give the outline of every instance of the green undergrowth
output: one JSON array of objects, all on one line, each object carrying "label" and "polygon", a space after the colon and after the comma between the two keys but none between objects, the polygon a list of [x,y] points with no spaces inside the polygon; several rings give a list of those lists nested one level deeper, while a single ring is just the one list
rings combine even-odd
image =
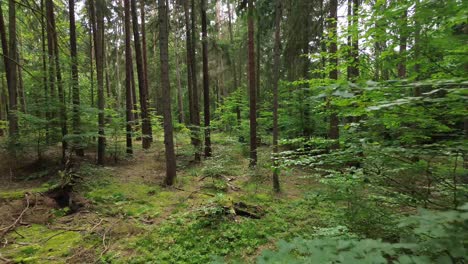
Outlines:
[{"label": "green undergrowth", "polygon": [[16,242],[12,245],[2,249],[0,251],[4,257],[11,259],[16,263],[66,263],[66,259],[71,253],[73,248],[80,244],[82,245],[84,241],[82,235],[78,232],[58,230],[52,230],[42,225],[34,224],[30,226],[20,227],[7,238]]},{"label": "green undergrowth", "polygon": [[[130,246],[137,252],[138,257],[127,261],[134,263],[207,263],[220,258],[228,262],[246,262],[259,253],[259,248],[270,245],[280,239],[288,239],[299,235],[303,235],[312,237],[321,230],[331,227],[333,223],[329,204],[316,204],[312,205],[305,199],[290,200],[280,199],[269,193],[259,193],[236,197],[225,195],[218,195],[199,208],[188,212],[181,212],[170,217],[167,221],[156,227],[150,232]],[[241,201],[261,207],[266,211],[265,215],[259,219],[231,215],[226,210],[233,201]]]},{"label": "green undergrowth", "polygon": [[152,185],[134,182],[121,182],[111,177],[105,177],[88,184],[85,196],[88,200],[92,202],[95,208],[100,212],[110,216],[118,215],[132,217],[154,218],[159,216],[167,206],[178,203],[177,195],[174,191],[166,190],[157,185]]}]

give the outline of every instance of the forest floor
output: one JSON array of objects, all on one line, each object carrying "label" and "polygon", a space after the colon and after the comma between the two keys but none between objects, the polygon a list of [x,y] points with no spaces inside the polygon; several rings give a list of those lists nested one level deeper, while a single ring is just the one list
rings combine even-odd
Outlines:
[{"label": "forest floor", "polygon": [[[150,150],[142,151],[138,145],[134,158],[108,161],[108,165],[101,167],[93,165],[93,152],[67,172],[57,171],[57,157],[55,152],[48,153],[48,162],[25,164],[20,171],[22,180],[15,182],[3,163],[3,183],[0,189],[0,262],[31,263],[146,263],[206,263],[216,259],[231,262],[254,262],[262,250],[274,247],[277,241],[298,236],[311,237],[345,231],[339,220],[339,207],[327,201],[316,199],[322,187],[308,172],[298,169],[281,171],[282,194],[273,194],[271,184],[270,149],[262,146],[259,151],[259,165],[253,170],[248,168],[248,147],[238,143],[236,139],[223,134],[215,134],[213,138],[214,144],[214,157],[199,164],[192,163],[192,151],[188,137],[179,137],[177,146],[178,176],[176,187],[166,188],[161,186],[165,172],[163,144],[157,140]],[[79,177],[67,202],[63,203],[64,198],[49,191],[68,175]]]}]

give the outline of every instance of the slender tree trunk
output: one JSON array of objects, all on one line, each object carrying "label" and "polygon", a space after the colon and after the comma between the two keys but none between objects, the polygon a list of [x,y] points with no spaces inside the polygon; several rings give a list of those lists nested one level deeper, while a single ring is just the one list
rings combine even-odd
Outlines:
[{"label": "slender tree trunk", "polygon": [[274,74],[273,87],[273,152],[274,154],[273,161],[275,169],[273,171],[273,188],[275,192],[280,192],[280,187],[278,167],[278,162],[276,156],[278,152],[278,140],[279,136],[278,121],[278,110],[279,106],[278,99],[278,90],[279,76],[280,60],[281,32],[282,4],[282,0],[276,0],[276,4],[275,11],[276,9],[275,22],[275,34],[274,55],[273,76]]},{"label": "slender tree trunk", "polygon": [[248,0],[248,56],[249,64],[248,62],[249,83],[250,105],[250,166],[252,167],[256,166],[257,162],[257,127],[256,112],[257,114],[256,91],[255,55],[254,38],[254,11],[253,0]]},{"label": "slender tree trunk", "polygon": [[142,145],[144,149],[150,148],[151,144],[152,131],[151,130],[151,123],[148,110],[148,96],[147,91],[145,87],[145,78],[143,61],[143,57],[138,26],[138,20],[137,13],[136,0],[131,0],[131,11],[133,26],[134,43],[135,49],[135,54],[137,67],[138,87],[139,87],[140,99],[141,118],[142,124]]},{"label": "slender tree trunk", "polygon": [[407,38],[407,16],[408,14],[406,10],[405,10],[402,16],[403,25],[400,28],[400,34],[399,53],[400,61],[398,65],[398,77],[404,80],[407,76],[406,61]]},{"label": "slender tree trunk", "polygon": [[353,49],[352,47],[353,63],[353,76],[355,79],[359,77],[360,73],[359,66],[359,17],[359,1],[361,0],[353,0],[353,25],[354,31],[352,43]]},{"label": "slender tree trunk", "polygon": [[[46,26],[45,17],[44,14],[41,18],[41,33],[42,55],[42,70],[44,95],[43,102],[45,113],[45,117],[47,121],[45,124],[45,138],[46,144],[50,144],[49,124],[48,120],[52,119],[50,113],[49,97],[49,93],[47,77],[47,71],[46,38]],[[44,0],[41,0],[40,5],[40,9],[43,14],[44,12]]]},{"label": "slender tree trunk", "polygon": [[[231,3],[228,1],[227,5],[228,9],[228,25],[230,41],[231,49],[232,51],[234,44],[234,39],[232,25],[232,18]],[[232,91],[234,91],[239,88],[236,64],[236,61],[235,56],[230,56],[231,58],[231,65],[234,85]],[[241,119],[241,115],[240,106],[238,105],[235,110],[236,112],[237,121],[238,127],[240,127]]]},{"label": "slender tree trunk", "polygon": [[[90,25],[89,32],[89,41],[90,45],[89,54],[90,64],[89,62],[90,68],[90,101],[91,107],[95,107],[94,98],[95,97],[94,94],[95,89],[94,88],[94,69],[93,65],[94,61],[94,41],[93,43],[94,38],[93,25]],[[90,24],[94,22],[90,21]],[[90,16],[92,15],[90,14],[89,14]],[[89,1],[91,0],[87,0]]]},{"label": "slender tree trunk", "polygon": [[204,107],[204,119],[205,143],[205,147],[204,151],[205,153],[205,157],[211,157],[212,154],[210,132],[210,105],[209,82],[208,59],[208,44],[207,29],[206,0],[201,0],[201,10],[202,32],[202,40],[203,62],[203,85]]},{"label": "slender tree trunk", "polygon": [[[0,84],[1,82],[0,91],[0,121],[4,121],[7,120],[7,113],[8,111],[6,93],[5,95],[5,91],[4,78],[2,73],[0,76]],[[5,134],[3,127],[0,127],[0,135],[2,138]]]},{"label": "slender tree trunk", "polygon": [[124,13],[125,43],[125,61],[126,77],[125,81],[126,93],[126,154],[133,155],[132,136],[132,129],[133,115],[132,110],[133,110],[132,87],[132,73],[133,69],[132,56],[130,24],[130,5],[129,0],[124,0]]},{"label": "slender tree trunk", "polygon": [[[146,25],[145,14],[145,0],[141,0],[140,2],[141,20],[141,25],[142,47],[143,70],[144,80],[144,86],[145,92],[147,99],[147,108],[149,107],[149,89],[148,68],[147,50],[146,33],[146,28],[145,23]],[[149,139],[152,143],[153,139],[151,123],[149,125],[149,135],[150,135]],[[148,119],[150,120],[149,113],[150,113],[149,109],[147,109],[148,115]]]},{"label": "slender tree trunk", "polygon": [[48,23],[50,27],[52,38],[51,36],[51,40],[53,47],[53,54],[55,70],[56,82],[59,102],[58,105],[59,105],[58,114],[60,122],[62,138],[62,162],[65,163],[66,152],[68,145],[65,137],[68,133],[67,123],[67,119],[65,103],[65,96],[62,79],[60,63],[58,45],[58,40],[56,26],[54,10],[54,4],[52,0],[46,0],[46,7],[48,19]]},{"label": "slender tree trunk", "polygon": [[22,55],[21,49],[22,45],[21,41],[20,32],[17,32],[18,46],[17,44],[16,51],[17,68],[18,78],[18,97],[20,104],[20,109],[22,113],[27,113],[26,101],[23,78],[22,69],[20,66],[21,62],[21,53]]},{"label": "slender tree trunk", "polygon": [[178,119],[179,123],[184,124],[185,122],[184,117],[183,98],[182,90],[181,77],[179,61],[179,55],[177,51],[178,49],[178,45],[177,36],[176,39],[175,37],[176,41],[175,61],[176,65],[177,85],[177,93],[178,113]]},{"label": "slender tree trunk", "polygon": [[[329,48],[330,62],[332,69],[329,74],[329,78],[333,80],[338,80],[338,74],[337,41],[338,39],[337,34],[337,18],[338,0],[330,0],[330,17],[329,15],[330,22],[329,29],[330,27],[330,33],[332,37]],[[329,122],[329,128],[328,137],[331,139],[336,140],[336,144],[333,144],[332,148],[339,148],[339,141],[338,143],[339,136],[339,122],[338,115],[331,104],[330,97],[327,101],[327,106],[331,111]]]},{"label": "slender tree trunk", "polygon": [[162,98],[164,122],[164,139],[166,159],[166,174],[165,183],[167,186],[171,186],[175,183],[176,175],[176,161],[173,138],[173,130],[171,110],[171,103],[169,73],[168,34],[168,9],[166,0],[158,0],[159,29],[160,35],[160,49],[161,71]]},{"label": "slender tree trunk", "polygon": [[[16,114],[17,108],[17,84],[16,82],[17,78],[16,67],[14,57],[14,51],[16,47],[16,14],[15,3],[13,0],[9,0],[9,32],[10,40],[8,44],[7,39],[7,35],[5,25],[3,18],[3,13],[1,3],[0,4],[0,35],[3,53],[4,64],[7,77],[8,95],[8,110],[9,132],[9,139],[11,146],[14,146],[19,135],[18,119]],[[12,154],[16,153],[12,148]]]},{"label": "slender tree trunk", "polygon": [[104,19],[103,8],[105,7],[105,3],[101,0],[97,0],[96,3],[97,6],[94,5],[94,1],[90,1],[90,6],[91,22],[94,34],[94,43],[95,51],[98,95],[98,132],[99,136],[98,141],[97,165],[104,165],[105,159],[105,135],[104,131],[105,121],[104,108],[105,104],[104,99],[104,56],[103,52],[104,30]]},{"label": "slender tree trunk", "polygon": [[[421,58],[420,54],[422,53],[420,51],[421,47],[420,43],[421,33],[421,27],[419,19],[419,11],[419,0],[415,0],[414,23],[415,27],[414,36],[414,58],[415,62],[414,69],[416,76],[415,80],[420,80],[421,78],[421,64],[420,62]],[[417,86],[416,85],[413,92],[416,97],[422,96],[421,95],[421,87]]]},{"label": "slender tree trunk", "polygon": [[196,15],[195,0],[191,0],[191,55],[192,59],[191,61],[192,83],[192,91],[193,117],[193,125],[195,129],[195,136],[196,138],[194,143],[195,147],[195,158],[194,156],[196,162],[200,161],[201,157],[201,151],[202,146],[200,128],[200,108],[199,103],[198,78],[196,50],[197,44],[196,19]]},{"label": "slender tree trunk", "polygon": [[[191,17],[189,4],[189,0],[184,0],[184,11],[186,34],[187,71],[187,82],[189,102],[189,115],[191,127],[191,141],[194,147],[195,151],[194,160],[199,163],[200,159],[200,148],[199,129],[200,121],[198,107],[198,101],[196,81],[195,72],[194,73],[195,65],[195,60],[193,44],[192,32]],[[194,12],[192,9],[192,16],[194,16]]]},{"label": "slender tree trunk", "polygon": [[80,106],[80,93],[78,76],[78,68],[77,45],[76,34],[75,9],[75,0],[69,0],[69,9],[70,31],[70,41],[71,63],[71,74],[72,78],[71,82],[72,88],[72,96],[73,112],[72,123],[74,138],[75,136],[73,147],[76,153],[76,155],[81,157],[84,156],[84,151],[81,145],[80,140],[81,129]]}]

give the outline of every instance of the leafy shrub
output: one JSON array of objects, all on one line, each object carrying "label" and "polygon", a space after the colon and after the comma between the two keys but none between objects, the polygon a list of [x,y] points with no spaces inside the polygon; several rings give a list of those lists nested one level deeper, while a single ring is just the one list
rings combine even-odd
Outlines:
[{"label": "leafy shrub", "polygon": [[379,240],[367,239],[362,240],[334,237],[310,239],[295,238],[289,242],[279,241],[277,251],[265,250],[257,260],[257,263],[399,263],[403,264],[410,263],[463,263],[468,260],[468,237],[468,203],[456,211],[442,211],[442,212],[423,210],[417,215],[404,218],[399,226],[412,229],[412,237],[402,237],[401,243],[390,243]]}]

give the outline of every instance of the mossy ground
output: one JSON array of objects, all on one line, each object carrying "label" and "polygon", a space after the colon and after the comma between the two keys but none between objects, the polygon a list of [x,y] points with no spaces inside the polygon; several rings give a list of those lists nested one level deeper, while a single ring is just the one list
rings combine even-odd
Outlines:
[{"label": "mossy ground", "polygon": [[[0,249],[2,256],[16,262],[31,263],[86,263],[90,262],[133,263],[206,263],[216,259],[231,262],[253,262],[262,249],[272,247],[277,240],[298,236],[312,236],[322,228],[335,226],[334,219],[337,209],[328,203],[303,194],[323,188],[314,180],[304,177],[308,173],[300,170],[282,172],[282,194],[273,194],[271,186],[270,150],[265,147],[260,148],[258,166],[254,169],[248,169],[248,146],[238,144],[237,139],[214,133],[214,157],[196,165],[190,162],[193,151],[188,137],[178,136],[177,141],[178,177],[176,187],[166,188],[161,186],[164,175],[164,157],[162,143],[155,143],[150,151],[137,151],[133,158],[103,167],[83,163],[80,170],[83,180],[75,189],[89,201],[89,207],[71,215],[66,215],[67,211],[53,210],[55,217],[46,225],[28,225],[17,228],[15,232],[10,232],[6,238],[8,242],[5,247]],[[259,219],[237,216],[228,212],[235,202],[239,201],[261,207],[266,213]],[[11,199],[21,198],[25,191],[9,190],[0,194]]]}]

